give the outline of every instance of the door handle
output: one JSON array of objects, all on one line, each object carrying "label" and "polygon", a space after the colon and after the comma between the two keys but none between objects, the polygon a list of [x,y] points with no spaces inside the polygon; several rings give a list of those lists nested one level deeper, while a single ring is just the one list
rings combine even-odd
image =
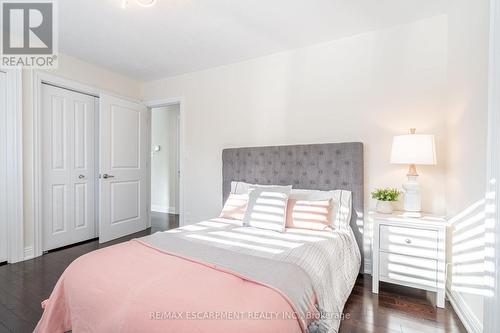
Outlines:
[{"label": "door handle", "polygon": [[112,175],[107,174],[103,174],[102,178],[106,179],[110,178],[114,178],[114,176]]},{"label": "door handle", "polygon": [[80,179],[84,179],[85,177],[86,176],[81,174],[77,177]]}]

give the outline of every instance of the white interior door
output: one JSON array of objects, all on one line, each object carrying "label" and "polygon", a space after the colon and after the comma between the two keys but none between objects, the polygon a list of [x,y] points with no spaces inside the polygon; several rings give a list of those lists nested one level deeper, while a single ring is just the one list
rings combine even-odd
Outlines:
[{"label": "white interior door", "polygon": [[5,127],[7,120],[6,89],[6,73],[1,71],[0,72],[0,262],[7,261],[7,215],[7,170],[7,132]]},{"label": "white interior door", "polygon": [[104,242],[146,229],[148,212],[147,193],[148,186],[147,181],[147,166],[149,146],[147,140],[147,110],[145,106],[139,103],[132,102],[111,96],[101,95],[100,102],[100,210],[99,238],[100,242]]},{"label": "white interior door", "polygon": [[96,237],[94,208],[95,188],[95,140],[96,136],[95,125],[95,97],[48,85],[42,84],[42,175],[43,247],[44,251],[90,239]]}]

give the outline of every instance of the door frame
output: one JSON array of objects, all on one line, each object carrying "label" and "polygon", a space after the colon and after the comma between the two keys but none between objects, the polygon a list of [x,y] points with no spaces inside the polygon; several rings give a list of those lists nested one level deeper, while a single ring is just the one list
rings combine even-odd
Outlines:
[{"label": "door frame", "polygon": [[[185,184],[184,180],[185,150],[185,101],[183,96],[177,97],[144,101],[142,102],[148,107],[148,141],[149,147],[151,147],[152,134],[151,113],[152,108],[164,107],[179,104],[179,145],[178,149],[179,179],[179,187],[178,191],[179,201],[179,226],[183,226],[186,221],[184,193],[185,193],[184,188]],[[148,226],[151,227],[151,159],[149,159],[148,168],[148,210],[149,214],[148,219]]]},{"label": "door frame", "polygon": [[484,299],[483,330],[486,333],[498,332],[500,328],[500,319],[498,315],[500,308],[500,214],[500,136],[500,4],[495,0],[490,0],[490,29],[489,44],[488,121],[487,166],[487,186],[485,214],[485,237],[486,241],[485,246],[486,252],[485,256],[486,278],[485,285],[488,295]]},{"label": "door frame", "polygon": [[[42,84],[48,84],[73,91],[93,96],[99,99],[102,91],[94,87],[90,86],[41,71],[35,70],[31,70],[32,90],[32,131],[33,135],[32,170],[32,192],[31,201],[33,205],[31,218],[33,231],[33,247],[26,247],[24,250],[24,260],[26,260],[43,255],[43,228],[42,223],[43,219],[41,199],[43,194],[42,191],[42,153],[43,149],[41,140],[42,128],[41,114],[42,110]],[[99,194],[98,177],[94,182],[95,190],[95,225],[96,236],[98,236],[98,215],[97,214]],[[99,175],[99,152],[98,148],[99,140],[96,140],[95,147],[95,163],[96,175]],[[98,139],[99,121],[99,104],[96,100],[95,117],[95,132]]]},{"label": "door frame", "polygon": [[6,69],[2,68],[1,71],[6,73],[7,103],[7,109],[13,112],[7,112],[6,118],[7,134],[7,150],[11,158],[7,162],[7,172],[6,187],[9,194],[7,201],[2,209],[5,209],[7,219],[6,223],[7,237],[7,257],[8,263],[14,263],[24,260],[24,246],[23,191],[23,151],[22,130],[23,126],[22,109],[22,73],[21,69]]}]

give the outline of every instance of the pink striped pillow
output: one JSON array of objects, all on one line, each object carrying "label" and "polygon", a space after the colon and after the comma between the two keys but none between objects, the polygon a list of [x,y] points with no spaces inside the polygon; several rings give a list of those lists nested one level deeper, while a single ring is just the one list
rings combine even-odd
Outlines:
[{"label": "pink striped pillow", "polygon": [[317,200],[315,201],[307,200],[289,199],[287,206],[286,227],[289,228],[308,229],[313,230],[332,230],[333,199],[325,200]]},{"label": "pink striped pillow", "polygon": [[248,198],[248,194],[235,194],[231,193],[225,203],[221,213],[219,217],[222,218],[237,220],[243,220],[247,207],[249,196]]}]

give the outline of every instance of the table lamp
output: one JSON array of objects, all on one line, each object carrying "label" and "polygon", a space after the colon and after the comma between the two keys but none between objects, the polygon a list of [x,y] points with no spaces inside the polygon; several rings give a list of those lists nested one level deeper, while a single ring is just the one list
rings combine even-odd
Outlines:
[{"label": "table lamp", "polygon": [[405,211],[418,215],[421,210],[421,196],[416,165],[436,165],[436,156],[434,135],[415,134],[416,130],[412,127],[410,134],[395,136],[393,139],[391,154],[391,164],[408,164],[409,168],[407,176],[407,181],[403,186],[405,194],[404,197],[404,207]]}]

